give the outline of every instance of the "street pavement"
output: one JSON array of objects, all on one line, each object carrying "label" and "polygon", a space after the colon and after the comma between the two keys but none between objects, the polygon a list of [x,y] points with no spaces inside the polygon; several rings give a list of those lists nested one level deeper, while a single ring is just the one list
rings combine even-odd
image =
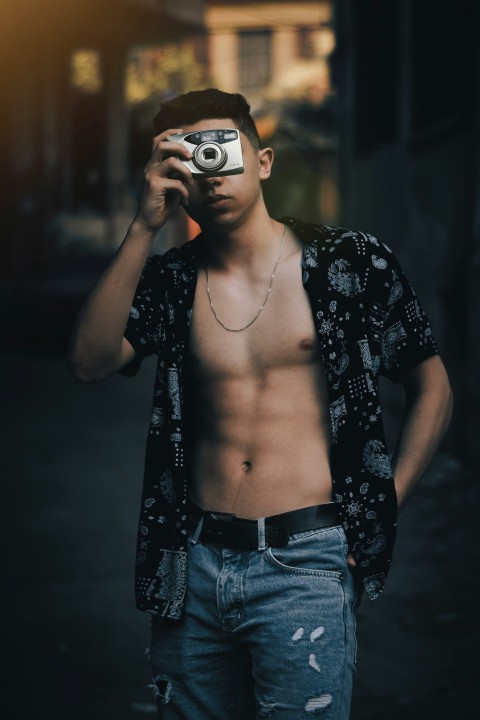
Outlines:
[{"label": "street pavement", "polygon": [[[62,356],[13,351],[2,358],[2,473],[1,534],[4,560],[2,630],[2,720],[138,720],[155,716],[146,651],[149,639],[149,617],[134,608],[133,585],[134,553],[145,444],[153,384],[154,362],[149,358],[136,378],[115,377],[102,384],[83,386],[72,380]],[[478,587],[480,490],[478,480],[460,459],[440,454],[401,516],[394,563],[386,590],[377,602],[363,601],[358,614],[358,665],[351,720],[469,720],[477,717],[478,654],[479,650]]]}]

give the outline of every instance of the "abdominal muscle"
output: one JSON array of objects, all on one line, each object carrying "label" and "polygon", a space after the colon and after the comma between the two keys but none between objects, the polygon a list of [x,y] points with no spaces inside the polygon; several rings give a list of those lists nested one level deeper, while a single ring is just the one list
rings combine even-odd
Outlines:
[{"label": "abdominal muscle", "polygon": [[328,405],[320,360],[311,358],[309,362],[294,365],[275,367],[259,372],[235,373],[214,377],[205,376],[195,362],[192,367],[191,386],[196,389],[192,394],[194,414],[194,449],[190,498],[204,509],[232,513],[245,518],[257,518],[332,501],[332,486],[329,462],[329,435],[326,411]]}]

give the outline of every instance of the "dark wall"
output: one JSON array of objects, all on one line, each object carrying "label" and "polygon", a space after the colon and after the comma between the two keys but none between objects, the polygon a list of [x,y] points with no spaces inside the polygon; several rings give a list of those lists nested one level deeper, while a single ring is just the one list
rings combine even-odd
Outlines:
[{"label": "dark wall", "polygon": [[383,3],[378,0],[337,0],[336,7],[338,46],[334,62],[339,90],[339,125],[341,129],[341,189],[343,224],[371,232],[392,247],[400,259],[432,321],[454,388],[456,398],[454,419],[445,446],[471,459],[478,456],[480,384],[478,272],[480,216],[479,52],[474,36],[479,24],[478,4],[462,0],[454,4],[437,3],[432,0]]}]

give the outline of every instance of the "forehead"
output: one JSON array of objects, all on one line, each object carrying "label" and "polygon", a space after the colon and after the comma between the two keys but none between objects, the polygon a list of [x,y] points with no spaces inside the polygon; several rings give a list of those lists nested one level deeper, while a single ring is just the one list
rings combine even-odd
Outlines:
[{"label": "forehead", "polygon": [[239,128],[231,118],[210,118],[208,119],[203,119],[191,124],[183,124],[182,128],[184,132],[188,132],[202,130],[208,130],[226,128]]}]

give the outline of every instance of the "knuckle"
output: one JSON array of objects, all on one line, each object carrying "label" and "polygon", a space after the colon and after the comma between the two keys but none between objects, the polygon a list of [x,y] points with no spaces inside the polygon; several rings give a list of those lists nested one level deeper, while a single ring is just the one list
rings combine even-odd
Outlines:
[{"label": "knuckle", "polygon": [[152,168],[150,166],[146,166],[144,169],[144,180],[148,183],[150,183],[155,174],[152,172]]},{"label": "knuckle", "polygon": [[158,192],[159,189],[161,189],[161,184],[157,181],[161,180],[154,174],[149,173],[145,177],[145,184],[147,191],[152,192]]}]

